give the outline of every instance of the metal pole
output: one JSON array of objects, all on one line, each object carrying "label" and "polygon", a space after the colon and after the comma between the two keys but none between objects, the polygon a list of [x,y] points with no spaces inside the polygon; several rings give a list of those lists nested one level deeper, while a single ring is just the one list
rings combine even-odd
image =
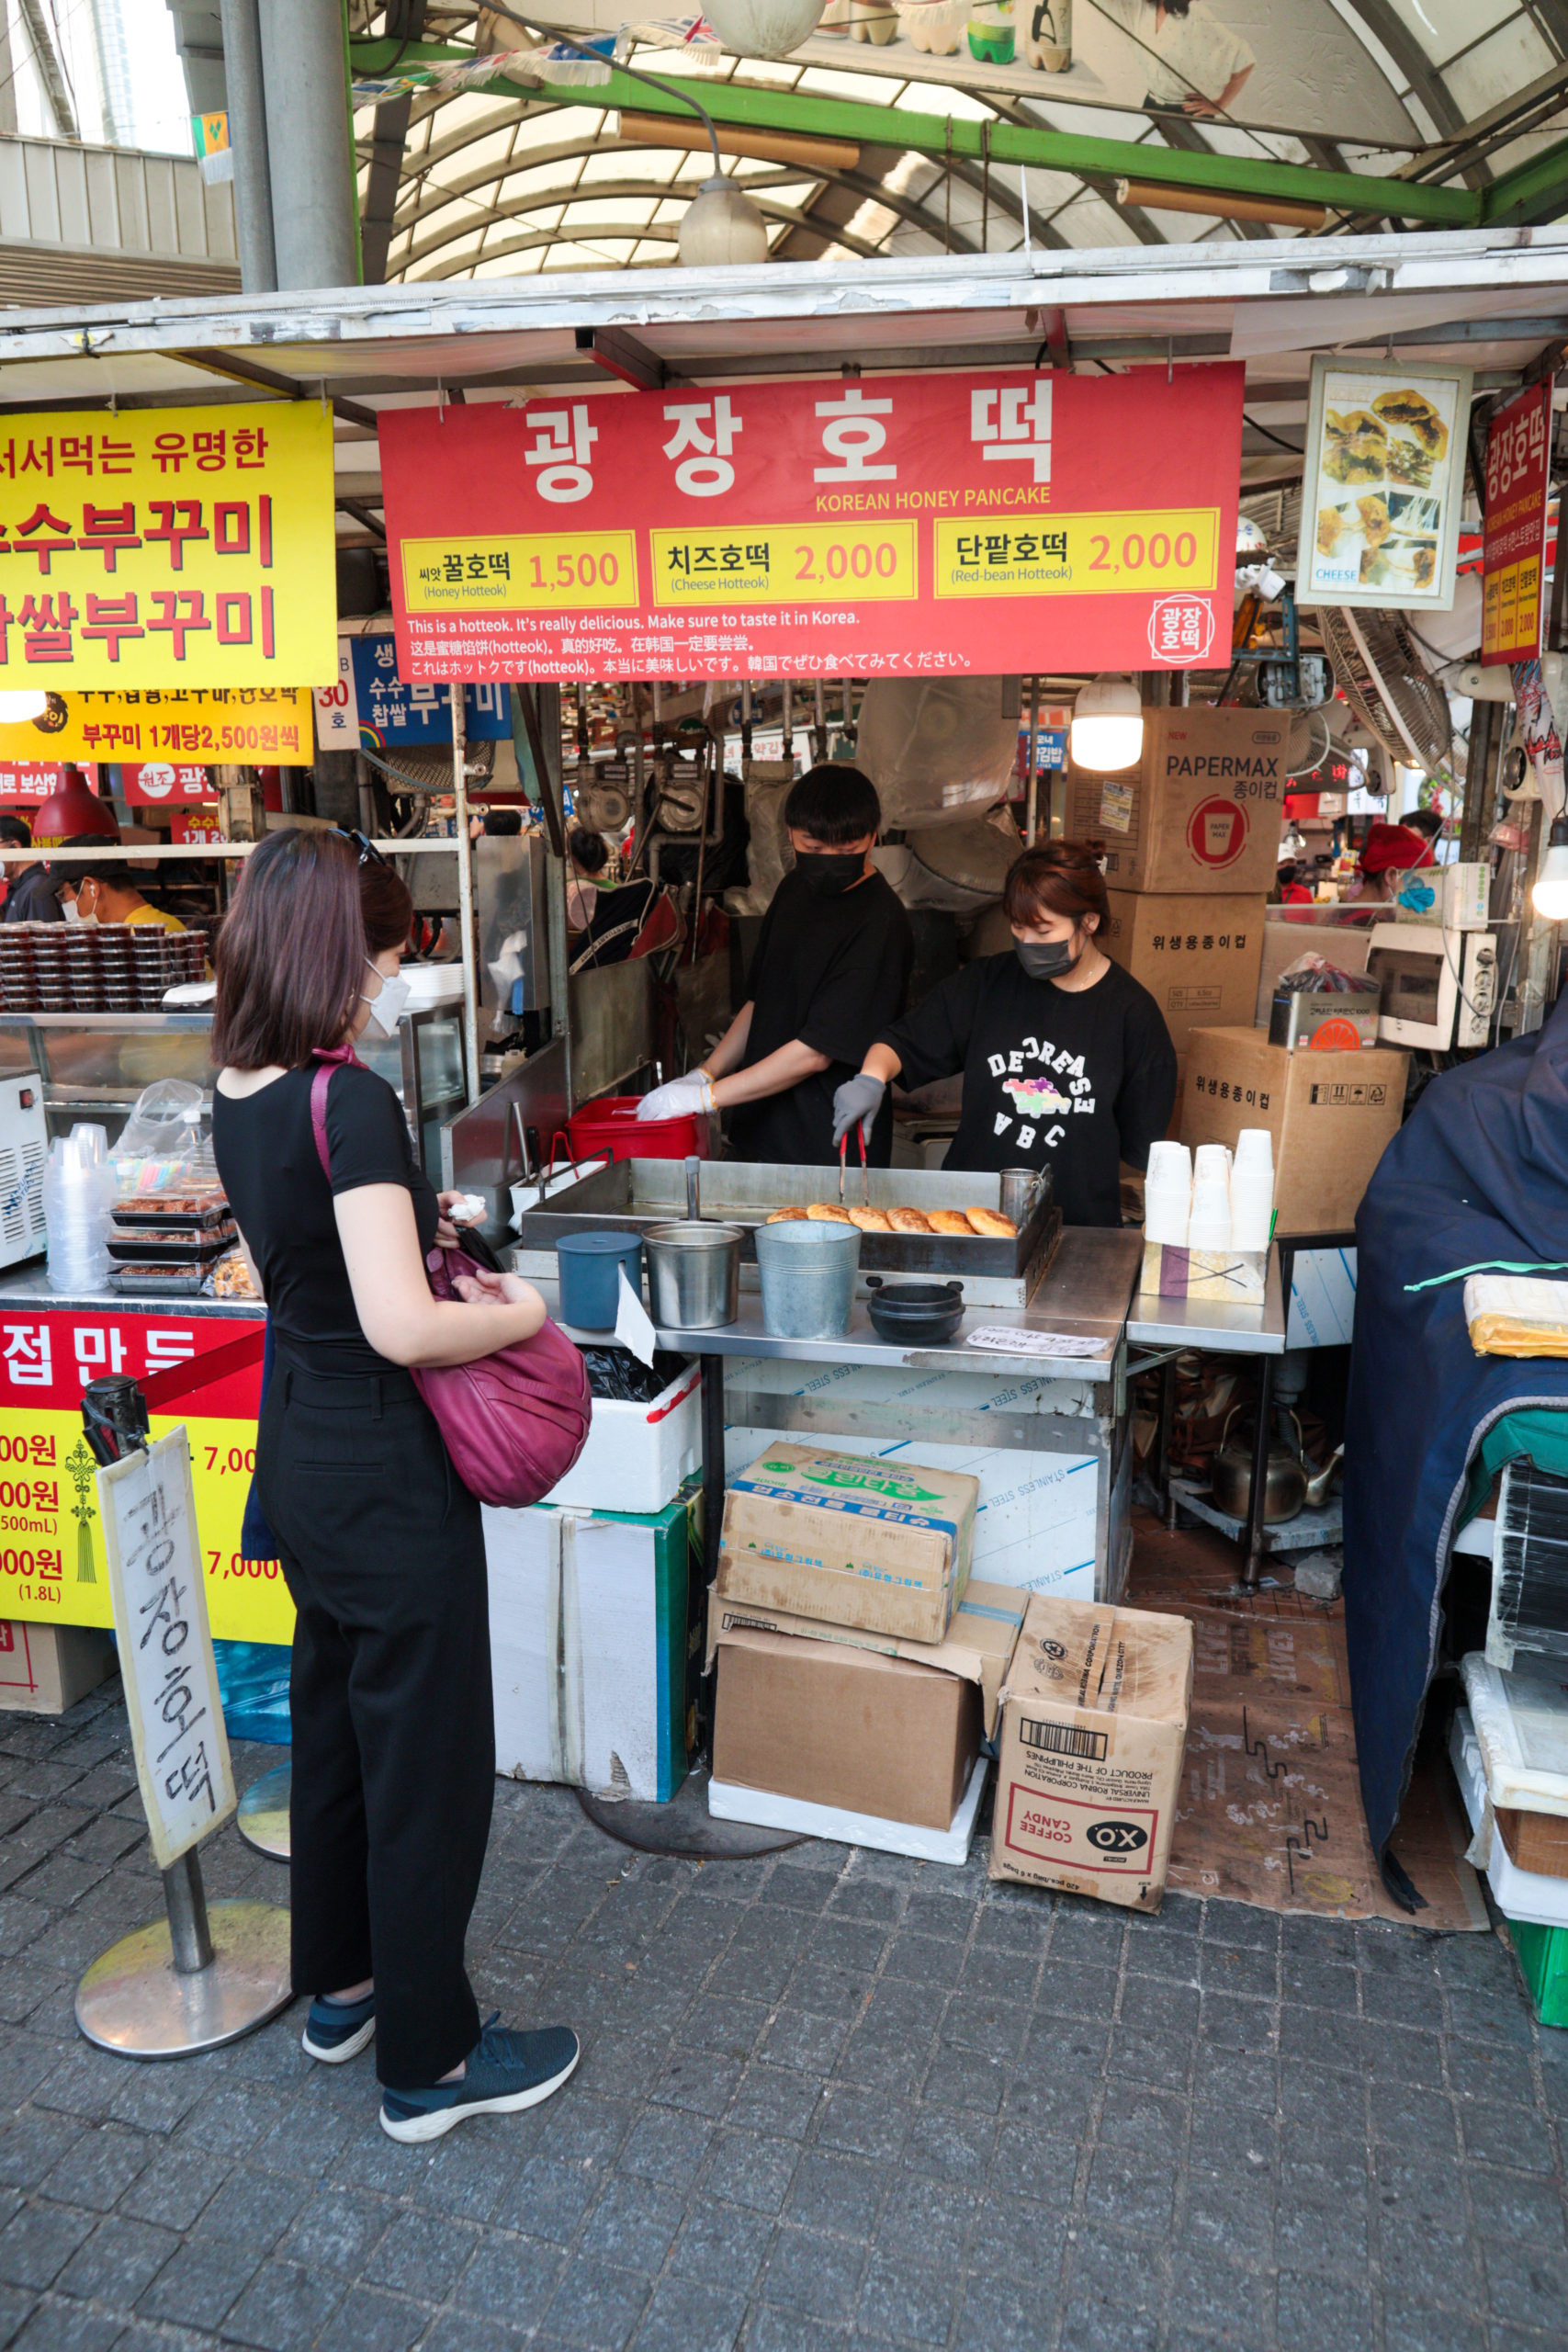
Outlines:
[{"label": "metal pole", "polygon": [[275,290],[277,286],[260,26],[256,0],[220,0],[230,142],[233,157],[233,184],[237,237],[243,293],[252,294]]},{"label": "metal pole", "polygon": [[359,282],[359,258],[343,20],[338,0],[259,0],[259,25],[266,105],[266,129],[276,282],[279,290],[341,288]]},{"label": "metal pole", "polygon": [[191,1848],[163,1875],[175,1967],[179,1973],[195,1974],[210,1965],[214,1957],[197,1848]]},{"label": "metal pole", "polygon": [[452,720],[454,791],[459,892],[459,918],[462,955],[465,1052],[468,1068],[468,1100],[470,1106],[479,1100],[479,1076],[477,967],[471,844],[468,834],[469,815],[466,775],[466,707],[463,685],[454,681],[450,687]]},{"label": "metal pole", "polygon": [[1039,677],[1037,673],[1031,678],[1031,706],[1028,733],[1028,757],[1025,847],[1032,848],[1036,838],[1038,817],[1038,753]]}]

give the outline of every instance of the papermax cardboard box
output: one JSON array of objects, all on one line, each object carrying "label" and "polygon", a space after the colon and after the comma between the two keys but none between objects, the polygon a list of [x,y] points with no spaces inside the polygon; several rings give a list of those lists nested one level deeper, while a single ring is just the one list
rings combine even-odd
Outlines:
[{"label": "papermax cardboard box", "polygon": [[1221,1142],[1234,1148],[1242,1126],[1267,1126],[1272,1135],[1275,1172],[1276,1237],[1348,1230],[1372,1172],[1403,1120],[1409,1055],[1404,1049],[1377,1046],[1345,1054],[1297,1052],[1269,1043],[1265,1032],[1246,1028],[1195,1029],[1189,1048],[1179,1132],[1183,1143]]},{"label": "papermax cardboard box", "polygon": [[1150,1911],[1159,1908],[1167,1871],[1192,1688],[1195,1634],[1188,1619],[1032,1597],[1001,1695],[1001,1725],[989,1874]]},{"label": "papermax cardboard box", "polygon": [[984,1726],[987,1737],[994,1729],[1000,1690],[1022,1621],[1026,1595],[1014,1589],[972,1579],[953,1613],[945,1640],[937,1645],[911,1642],[896,1635],[834,1625],[750,1604],[725,1601],[710,1588],[705,1670],[715,1668],[720,1638],[737,1631],[768,1632],[871,1650],[956,1675],[978,1684],[982,1694]]},{"label": "papermax cardboard box", "polygon": [[726,1497],[716,1588],[726,1602],[750,1602],[832,1623],[940,1643],[969,1576],[978,1492],[978,1479],[901,1458],[897,1464],[781,1442],[731,1480]]},{"label": "papermax cardboard box", "polygon": [[1154,995],[1179,1054],[1186,1046],[1194,1027],[1248,1023],[1253,1015],[1263,942],[1265,901],[1261,895],[1197,895],[1112,889],[1108,892],[1108,920],[1097,934],[1097,944]]},{"label": "papermax cardboard box", "polygon": [[1104,844],[1107,885],[1116,890],[1263,896],[1274,882],[1283,812],[1288,716],[1252,708],[1145,708],[1144,750],[1139,768],[1113,776],[1073,774],[1068,788],[1067,824],[1072,839],[1096,839]]},{"label": "papermax cardboard box", "polygon": [[758,1631],[735,1623],[719,1634],[713,1758],[713,1780],[878,1819],[946,1830],[957,1812],[980,1746],[983,1709],[981,1688],[967,1675],[855,1646]]}]

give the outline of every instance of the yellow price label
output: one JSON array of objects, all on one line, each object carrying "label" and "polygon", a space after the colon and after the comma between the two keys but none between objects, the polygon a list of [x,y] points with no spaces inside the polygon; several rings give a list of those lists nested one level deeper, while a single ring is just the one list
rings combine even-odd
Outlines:
[{"label": "yellow price label", "polygon": [[1009,518],[991,523],[939,519],[935,526],[936,595],[943,597],[1118,594],[1185,588],[1201,591],[1216,587],[1219,512],[1213,508],[1152,513],[1048,514],[1024,525]]},{"label": "yellow price label", "polygon": [[[112,1624],[112,1605],[95,1485],[88,1474],[79,1411],[0,1408],[0,1618],[103,1626]],[[206,1568],[209,1615],[213,1636],[285,1645],[292,1639],[293,1608],[278,1563],[246,1560],[240,1546],[243,1517],[254,1464],[256,1425],[253,1419],[187,1418],[198,1532]],[[179,1425],[179,1416],[152,1416],[152,1433],[157,1438]]]},{"label": "yellow price label", "polygon": [[609,607],[636,608],[639,603],[635,533],[616,530],[497,537],[410,539],[402,547],[405,607],[411,614],[485,606],[512,612],[571,610],[590,600]]},{"label": "yellow price label", "polygon": [[821,597],[852,597],[855,601],[914,599],[918,594],[917,526],[913,520],[869,524],[751,526],[734,530],[652,531],[653,602],[660,605],[710,602],[717,596],[763,604],[804,603]]}]

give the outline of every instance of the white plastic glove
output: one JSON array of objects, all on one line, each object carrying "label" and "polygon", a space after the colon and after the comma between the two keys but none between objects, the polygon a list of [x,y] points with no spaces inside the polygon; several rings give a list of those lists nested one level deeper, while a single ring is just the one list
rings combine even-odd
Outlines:
[{"label": "white plastic glove", "polygon": [[710,1112],[714,1107],[712,1085],[705,1073],[700,1070],[670,1081],[655,1089],[639,1102],[637,1114],[639,1121],[669,1119]]}]

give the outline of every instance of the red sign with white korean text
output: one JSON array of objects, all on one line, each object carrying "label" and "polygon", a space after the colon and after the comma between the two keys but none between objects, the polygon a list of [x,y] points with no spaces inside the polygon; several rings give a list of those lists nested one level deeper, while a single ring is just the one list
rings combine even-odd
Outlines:
[{"label": "red sign with white korean text", "polygon": [[122,763],[123,796],[129,805],[170,807],[202,803],[215,797],[215,788],[205,766],[155,761]]},{"label": "red sign with white korean text", "polygon": [[23,763],[6,761],[0,763],[0,804],[36,807],[57,788],[63,775],[63,765],[57,763]]},{"label": "red sign with white korean text", "polygon": [[1541,649],[1551,423],[1551,380],[1522,392],[1492,420],[1487,433],[1486,487],[1483,567],[1483,661],[1490,665],[1536,659]]},{"label": "red sign with white korean text", "polygon": [[171,839],[177,843],[197,843],[220,842],[225,839],[220,813],[215,808],[196,811],[175,810],[171,816]]},{"label": "red sign with white korean text", "polygon": [[[12,1406],[79,1408],[83,1390],[94,1378],[123,1372],[141,1382],[216,1351],[226,1350],[259,1328],[253,1318],[149,1314],[88,1313],[38,1307],[20,1301],[0,1306],[0,1409]],[[259,1408],[260,1354],[251,1365],[223,1372],[204,1385],[194,1367],[190,1385],[168,1408],[215,1415],[255,1413]]]},{"label": "red sign with white korean text", "polygon": [[1244,371],[1229,363],[1168,373],[1163,367],[1096,379],[1018,370],[597,393],[530,402],[382,412],[379,433],[400,677],[406,681],[840,674],[863,676],[1196,666],[1229,644]]},{"label": "red sign with white korean text", "polygon": [[0,675],[59,689],[309,688],[336,673],[336,632],[332,419],[316,401],[281,401],[265,404],[105,413],[13,413],[0,423]]}]

